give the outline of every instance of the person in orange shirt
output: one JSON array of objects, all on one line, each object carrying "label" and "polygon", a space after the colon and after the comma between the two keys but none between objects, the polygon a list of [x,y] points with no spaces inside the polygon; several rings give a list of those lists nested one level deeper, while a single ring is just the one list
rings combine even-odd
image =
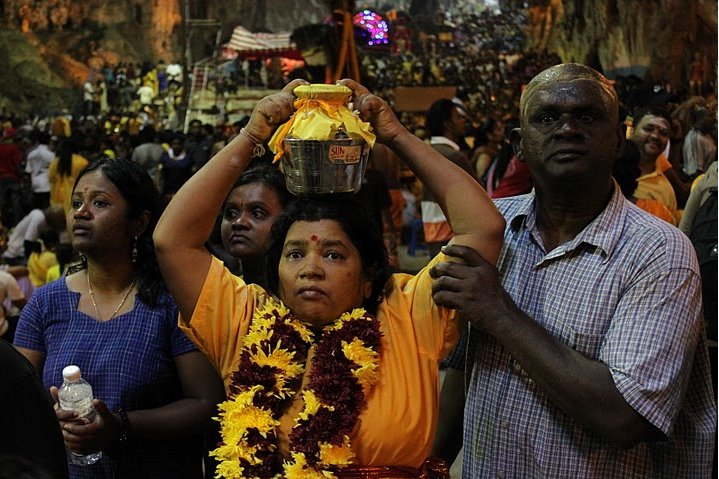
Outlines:
[{"label": "person in orange shirt", "polygon": [[669,140],[671,120],[664,110],[657,108],[652,108],[640,112],[634,119],[635,126],[630,137],[631,141],[638,146],[641,157],[639,166],[641,170],[637,188],[633,195],[639,200],[656,200],[667,208],[673,217],[672,224],[676,225],[680,217],[678,210],[679,205],[683,206],[687,196],[688,186],[681,181],[664,153]]},{"label": "person in orange shirt", "polygon": [[642,174],[639,166],[641,154],[637,145],[632,142],[627,142],[621,155],[614,164],[613,175],[625,197],[641,209],[671,224],[676,225],[676,221],[674,216],[666,206],[657,200],[649,198],[638,198],[634,195],[638,185],[637,179]]},{"label": "person in orange shirt", "polygon": [[[432,295],[433,282],[428,269],[447,258],[441,253],[416,275],[391,274],[383,241],[375,225],[351,202],[340,197],[300,199],[290,205],[275,223],[267,260],[269,277],[267,290],[234,276],[203,247],[215,216],[236,179],[243,173],[253,154],[293,112],[294,89],[305,81],[295,80],[279,93],[263,98],[257,105],[246,128],[177,191],[158,224],[154,236],[160,267],[180,310],[180,326],[221,372],[229,398],[220,408],[223,444],[214,451],[219,461],[217,477],[354,477],[423,478],[427,468],[440,471],[439,477],[449,477],[446,467],[428,459],[437,425],[439,362],[459,337],[456,311],[437,306]],[[443,210],[455,234],[450,243],[475,248],[489,261],[495,264],[501,246],[504,222],[486,193],[472,177],[403,127],[388,104],[352,80],[341,80],[362,118],[370,122],[379,142],[388,146],[412,168]]]}]

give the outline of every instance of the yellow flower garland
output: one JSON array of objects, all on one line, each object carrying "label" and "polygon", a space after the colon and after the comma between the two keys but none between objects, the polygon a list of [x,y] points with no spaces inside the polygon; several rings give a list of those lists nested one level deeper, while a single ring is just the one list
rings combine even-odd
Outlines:
[{"label": "yellow flower garland", "polygon": [[[271,466],[279,453],[276,442],[276,429],[284,409],[282,401],[290,403],[304,374],[307,352],[315,339],[312,331],[294,317],[282,303],[271,299],[255,312],[248,334],[244,337],[240,369],[235,374],[239,380],[233,381],[235,393],[230,399],[220,404],[217,420],[221,423],[222,444],[210,453],[219,460],[215,477],[230,479],[252,478],[295,479],[335,479],[334,471],[351,464],[355,457],[347,434],[341,435],[341,444],[319,440],[311,447],[313,460],[297,449],[309,447],[292,443],[293,434],[305,438],[307,428],[332,432],[333,423],[320,424],[320,414],[338,414],[334,404],[321,400],[322,380],[311,377],[307,388],[302,391],[304,407],[294,420],[293,431],[290,436],[290,460],[281,465],[284,474]],[[378,380],[380,324],[363,309],[356,309],[343,315],[324,329],[315,355],[324,355],[323,365],[313,364],[312,372],[323,367],[340,368],[351,365],[345,376],[356,382],[364,396]],[[263,384],[244,384],[257,376],[263,378]],[[367,344],[357,336],[357,331],[373,344]],[[274,400],[281,407],[271,408],[267,403]],[[333,360],[328,358],[337,358],[337,365],[326,365]],[[355,419],[361,411],[349,411]],[[363,406],[365,402],[363,397],[358,403]]]}]

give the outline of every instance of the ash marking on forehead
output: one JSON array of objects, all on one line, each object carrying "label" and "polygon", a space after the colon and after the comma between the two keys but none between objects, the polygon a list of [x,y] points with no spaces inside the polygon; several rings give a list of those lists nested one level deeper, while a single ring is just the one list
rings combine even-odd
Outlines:
[{"label": "ash marking on forehead", "polygon": [[600,87],[607,95],[618,111],[618,96],[612,85],[607,78],[595,70],[587,66],[575,63],[567,63],[558,65],[548,68],[541,72],[532,79],[524,90],[520,99],[520,108],[521,116],[525,117],[529,101],[536,92],[546,88],[552,84],[556,84],[556,91],[561,92],[567,92],[571,89],[569,85],[564,86],[560,85],[578,81],[588,81]]}]

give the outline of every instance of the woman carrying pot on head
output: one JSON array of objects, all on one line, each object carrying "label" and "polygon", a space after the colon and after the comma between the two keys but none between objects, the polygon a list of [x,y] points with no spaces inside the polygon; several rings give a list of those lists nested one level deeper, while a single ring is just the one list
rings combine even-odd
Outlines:
[{"label": "woman carrying pot on head", "polygon": [[73,247],[84,259],[79,270],[36,290],[21,316],[15,337],[15,345],[33,364],[56,400],[64,366],[78,365],[84,377],[93,387],[97,415],[91,424],[77,417],[75,413],[56,408],[67,449],[82,454],[104,451],[102,459],[90,466],[70,465],[70,478],[152,477],[157,478],[202,478],[202,433],[223,393],[220,379],[206,359],[177,327],[177,308],[167,291],[158,267],[151,236],[160,211],[158,192],[146,171],[133,161],[103,159],[90,163],[79,175],[72,190],[71,208],[66,217]]},{"label": "woman carrying pot on head", "polygon": [[[216,212],[256,151],[293,112],[294,88],[306,82],[295,79],[281,92],[260,100],[244,130],[188,181],[173,199],[157,226],[155,239],[160,265],[181,313],[180,325],[220,370],[230,399],[219,407],[223,442],[214,453],[219,460],[219,477],[377,477],[390,471],[393,477],[419,477],[431,449],[437,415],[439,362],[459,337],[457,313],[434,304],[429,267],[447,258],[442,253],[417,275],[391,274],[382,238],[375,225],[350,202],[339,197],[303,198],[289,206],[273,227],[273,241],[268,254],[268,290],[245,282],[231,274],[203,248]],[[489,262],[496,262],[502,241],[504,221],[477,182],[404,128],[385,102],[351,79],[340,81],[353,92],[353,106],[373,127],[378,140],[400,155],[439,202],[456,234],[451,243],[477,249]]]}]

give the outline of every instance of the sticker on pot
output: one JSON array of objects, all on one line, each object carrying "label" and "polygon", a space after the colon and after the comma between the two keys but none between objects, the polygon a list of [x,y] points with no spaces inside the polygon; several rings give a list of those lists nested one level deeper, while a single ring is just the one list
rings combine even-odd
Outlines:
[{"label": "sticker on pot", "polygon": [[362,150],[362,146],[342,146],[336,145],[330,147],[329,154],[329,161],[335,164],[356,164],[360,162]]}]

